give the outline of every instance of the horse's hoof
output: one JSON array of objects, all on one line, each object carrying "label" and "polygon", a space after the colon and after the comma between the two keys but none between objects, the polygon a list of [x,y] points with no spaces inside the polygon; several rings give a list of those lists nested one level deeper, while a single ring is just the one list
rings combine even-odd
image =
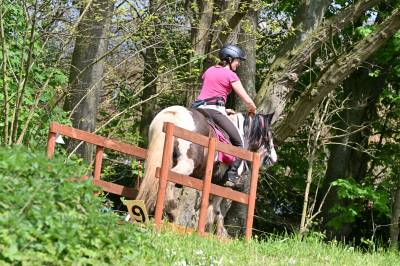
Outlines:
[{"label": "horse's hoof", "polygon": [[223,226],[222,228],[218,228],[216,233],[217,237],[222,238],[229,238],[229,235],[227,231]]}]

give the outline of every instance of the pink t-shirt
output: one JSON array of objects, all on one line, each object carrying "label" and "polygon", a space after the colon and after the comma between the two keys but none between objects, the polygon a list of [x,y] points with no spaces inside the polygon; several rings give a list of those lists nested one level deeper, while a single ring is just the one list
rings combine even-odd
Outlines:
[{"label": "pink t-shirt", "polygon": [[231,83],[240,80],[236,73],[231,70],[221,66],[212,66],[205,71],[202,77],[203,81],[202,88],[198,97],[197,100],[201,100],[213,97],[223,97],[226,103],[227,97],[231,92],[232,90],[232,85]]}]

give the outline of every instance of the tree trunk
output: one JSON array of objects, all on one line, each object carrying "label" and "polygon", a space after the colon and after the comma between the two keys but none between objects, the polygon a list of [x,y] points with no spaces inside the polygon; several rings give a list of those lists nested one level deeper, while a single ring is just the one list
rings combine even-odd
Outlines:
[{"label": "tree trunk", "polygon": [[[103,71],[103,59],[101,58],[107,50],[107,33],[111,19],[113,8],[113,1],[107,0],[93,0],[89,9],[82,19],[78,27],[77,36],[73,53],[69,81],[70,90],[66,98],[64,105],[64,109],[71,112],[72,123],[74,127],[90,132],[95,130],[98,103],[102,87]],[[88,162],[92,162],[93,147],[84,144],[76,151]]]},{"label": "tree trunk", "polygon": [[303,0],[298,10],[294,19],[294,25],[296,28],[296,33],[294,36],[294,42],[291,47],[295,47],[304,41],[308,36],[311,31],[312,31],[320,25],[325,14],[326,10],[332,2],[331,0],[322,0],[318,1],[308,0]]},{"label": "tree trunk", "polygon": [[[194,56],[203,55],[207,56],[203,63],[203,72],[215,62],[211,59],[210,54],[215,54],[215,51],[229,40],[236,39],[231,35],[235,35],[235,30],[243,18],[251,7],[252,2],[251,0],[241,1],[235,4],[235,13],[231,16],[226,16],[227,12],[223,12],[231,7],[229,2],[220,0],[212,1],[214,0],[205,0],[200,2],[202,7],[201,11],[198,15],[199,17],[198,22],[194,21],[192,23],[193,28],[192,31],[192,45],[194,52]],[[189,88],[187,92],[186,103],[188,107],[196,98],[199,92],[199,87],[194,86]],[[217,29],[212,29],[214,22],[218,21],[221,17],[225,17],[227,22]],[[214,10],[219,10],[219,12],[214,12]],[[221,16],[220,14],[226,14]]]},{"label": "tree trunk", "polygon": [[194,55],[204,55],[206,52],[206,48],[209,41],[210,29],[212,21],[213,16],[214,0],[202,0],[201,3],[201,7],[198,21],[194,21],[192,24],[192,29],[191,33],[192,45],[194,51]]},{"label": "tree trunk", "polygon": [[[238,26],[243,18],[244,18],[248,11],[252,9],[252,0],[240,1],[232,1],[232,2],[221,0],[215,0],[215,9],[219,11],[214,13],[213,19],[211,24],[215,25],[213,24],[220,25],[213,29],[208,45],[208,53],[203,63],[203,72],[211,66],[216,63],[214,59],[218,57],[218,51],[224,44],[237,42],[237,35],[240,29]],[[222,20],[227,22],[225,23],[214,23]],[[229,15],[233,13],[233,16]]]},{"label": "tree trunk", "polygon": [[213,41],[217,44],[223,45],[224,44],[231,38],[230,36],[234,30],[239,24],[241,21],[246,15],[251,8],[252,4],[252,0],[245,0],[243,1],[238,1],[240,2],[236,5],[236,9],[234,14],[228,19],[227,24],[224,24],[224,25],[219,32],[216,39]]},{"label": "tree trunk", "polygon": [[400,188],[399,188],[395,191],[394,196],[392,208],[391,222],[390,231],[390,245],[391,249],[396,250],[398,250],[399,245],[398,241],[399,235],[400,212]]},{"label": "tree trunk", "polygon": [[[246,60],[241,62],[241,64],[238,70],[238,74],[244,87],[251,98],[254,99],[256,95],[256,75],[256,43],[257,21],[258,13],[252,9],[250,9],[246,18],[247,22],[245,22],[250,28],[246,30],[242,27],[238,38],[238,42],[240,46],[243,50],[246,56]],[[246,106],[243,103],[240,98],[235,95],[235,110],[242,112],[246,112],[247,110]]]},{"label": "tree trunk", "polygon": [[[277,120],[285,107],[286,101],[290,96],[290,90],[296,85],[297,77],[303,69],[303,65],[307,62],[309,54],[308,53],[317,51],[322,43],[318,43],[315,39],[321,40],[321,36],[315,38],[310,34],[314,30],[317,32],[322,30],[317,28],[321,23],[327,9],[331,2],[330,0],[313,1],[307,0],[303,0],[296,12],[293,25],[296,29],[294,35],[288,39],[277,53],[276,57],[271,66],[269,76],[262,84],[255,99],[260,111],[264,113],[275,113],[272,122],[273,123]],[[308,36],[312,41],[305,45]],[[322,35],[329,36],[325,31]],[[301,57],[304,62],[298,62]],[[298,56],[293,56],[298,52]],[[293,75],[288,76],[289,72]],[[281,81],[286,80],[285,83]],[[289,77],[289,83],[287,80]]]},{"label": "tree trunk", "polygon": [[[156,53],[156,49],[154,46],[147,48],[144,54],[143,84],[144,88],[141,97],[141,101],[145,100],[149,98],[157,93],[157,84],[156,79],[158,75],[158,65]],[[141,118],[139,126],[140,128],[140,134],[143,138],[140,144],[142,147],[146,148],[148,143],[148,136],[149,126],[152,120],[157,112],[157,97],[141,105]],[[149,8],[150,14],[154,14],[157,6],[159,2],[152,0],[154,1],[149,1]],[[158,21],[158,19],[155,19],[154,24],[149,26],[154,27],[154,36],[150,36],[150,40],[155,40],[159,31],[157,26],[155,25]]]},{"label": "tree trunk", "polygon": [[307,159],[308,163],[308,167],[306,181],[306,186],[304,196],[303,207],[301,217],[300,227],[299,234],[303,237],[307,229],[306,226],[307,213],[309,209],[308,202],[309,204],[309,194],[311,186],[313,174],[313,170],[314,156],[315,149],[314,149]]},{"label": "tree trunk", "polygon": [[293,23],[293,27],[295,28],[295,34],[290,37],[283,45],[281,49],[278,51],[277,56],[272,65],[274,66],[275,63],[282,60],[279,58],[285,57],[288,52],[289,53],[306,40],[310,33],[318,27],[321,23],[326,11],[332,1],[330,0],[313,1],[307,0],[303,0],[296,12]]},{"label": "tree trunk", "polygon": [[[366,174],[368,161],[368,155],[357,147],[367,148],[369,134],[367,129],[353,133],[352,132],[367,124],[369,124],[376,112],[375,105],[382,90],[384,85],[384,81],[383,77],[375,78],[369,76],[369,70],[361,69],[352,74],[343,84],[345,93],[349,98],[344,110],[340,115],[339,121],[337,127],[341,129],[338,134],[343,136],[334,141],[340,144],[330,145],[330,153],[324,184],[320,198],[324,196],[329,187],[332,182],[340,178],[352,178],[357,181],[363,180]],[[325,225],[336,216],[328,212],[336,203],[345,206],[349,204],[348,200],[338,199],[337,190],[334,186],[326,197],[325,204],[322,209]],[[351,233],[351,224],[345,224],[340,229],[328,227],[328,233],[330,237],[335,237],[339,239],[346,237]]]},{"label": "tree trunk", "polygon": [[[246,56],[246,60],[242,62],[238,70],[238,74],[244,87],[251,98],[254,98],[256,94],[255,85],[256,61],[256,41],[257,21],[258,13],[251,8],[248,13],[246,18],[247,22],[251,27],[250,32],[242,27],[239,36],[238,41]],[[227,229],[230,235],[238,236],[243,234],[245,229],[247,210],[247,206],[236,202],[232,202],[225,218],[225,224],[227,225]],[[235,107],[236,111],[247,112],[247,109],[239,97],[235,96]],[[249,192],[250,183],[249,176],[247,176],[243,179],[247,181],[244,184],[244,192]]]},{"label": "tree trunk", "polygon": [[[210,33],[214,12],[214,0],[202,0],[204,1],[199,1],[201,6],[200,12],[194,16],[191,20],[191,39],[193,51],[193,57],[197,57],[208,53],[207,49],[209,44],[210,38]],[[198,95],[199,91],[199,87],[194,84],[188,87],[186,99],[186,106],[190,106],[193,101],[195,100]],[[190,73],[192,73],[193,64],[190,65]]]},{"label": "tree trunk", "polygon": [[389,17],[372,33],[367,37],[355,45],[355,46],[349,53],[339,56],[334,63],[329,66],[322,74],[315,83],[311,84],[302,94],[290,109],[286,117],[276,125],[275,136],[274,140],[278,143],[282,143],[287,137],[292,136],[301,125],[315,106],[321,102],[323,98],[329,94],[333,90],[337,88],[341,82],[355,70],[370,56],[381,47],[397,32],[400,27],[400,11],[396,11]]},{"label": "tree trunk", "polygon": [[6,145],[8,144],[9,124],[9,114],[10,108],[9,99],[8,76],[7,64],[8,56],[8,50],[6,42],[4,26],[3,14],[4,12],[2,7],[0,10],[0,34],[2,58],[2,64],[1,69],[3,88],[3,101],[2,105],[4,121],[3,134],[2,133],[3,142],[0,141],[1,144]]},{"label": "tree trunk", "polygon": [[[353,4],[337,15],[327,20],[309,34],[307,38],[297,46],[284,48],[271,66],[268,77],[264,80],[256,98],[256,104],[263,113],[275,113],[273,122],[279,118],[289,99],[306,64],[315,53],[319,50],[323,43],[327,42],[339,32],[363,15],[365,11],[372,7],[382,0],[361,0]],[[323,12],[327,5],[325,1],[321,1],[321,6],[317,8],[311,2],[316,3],[312,0],[308,6],[308,13],[314,14],[313,19],[315,25],[321,20]],[[304,23],[298,26],[305,29],[298,31],[298,37],[294,39],[299,41],[305,37],[307,30],[306,28],[314,23]],[[296,40],[288,43],[296,44]],[[299,12],[303,12],[301,8]],[[296,17],[301,17],[301,14]]]},{"label": "tree trunk", "polygon": [[[144,55],[143,87],[145,86],[142,93],[141,98],[142,102],[157,93],[157,85],[156,78],[158,74],[158,65],[156,57],[156,51],[154,47],[152,47],[147,49]],[[139,126],[140,126],[140,134],[143,138],[141,142],[141,147],[147,147],[148,141],[148,136],[149,126],[157,111],[157,99],[155,98],[141,105],[141,118]]]}]

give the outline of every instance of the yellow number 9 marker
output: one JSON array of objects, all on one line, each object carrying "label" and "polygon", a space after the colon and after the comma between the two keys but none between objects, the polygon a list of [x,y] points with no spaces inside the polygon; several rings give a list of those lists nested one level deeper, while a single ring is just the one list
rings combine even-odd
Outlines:
[{"label": "yellow number 9 marker", "polygon": [[143,200],[124,200],[123,202],[125,206],[126,205],[132,221],[138,223],[147,223],[149,219],[148,216],[146,208]]}]

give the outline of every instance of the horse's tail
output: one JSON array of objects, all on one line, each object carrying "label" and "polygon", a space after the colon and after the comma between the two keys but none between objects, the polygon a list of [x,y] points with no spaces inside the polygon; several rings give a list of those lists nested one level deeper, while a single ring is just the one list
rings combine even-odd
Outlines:
[{"label": "horse's tail", "polygon": [[150,126],[149,131],[149,146],[147,152],[147,156],[145,164],[145,171],[143,180],[141,185],[136,199],[144,201],[147,209],[151,213],[154,209],[156,201],[159,181],[156,177],[156,168],[161,166],[162,159],[165,134],[163,131],[164,122],[170,122],[174,123],[175,117],[174,112],[160,112],[153,120]]}]

